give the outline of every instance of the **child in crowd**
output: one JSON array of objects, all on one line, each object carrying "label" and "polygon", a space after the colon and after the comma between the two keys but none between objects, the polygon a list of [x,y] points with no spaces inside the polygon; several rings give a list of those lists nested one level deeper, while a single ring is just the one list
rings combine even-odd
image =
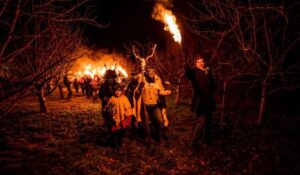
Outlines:
[{"label": "child in crowd", "polygon": [[109,113],[109,117],[107,123],[109,134],[110,134],[109,141],[112,142],[113,146],[118,148],[122,146],[123,142],[123,138],[125,134],[127,126],[128,127],[130,127],[131,121],[133,114],[132,108],[130,103],[128,99],[124,94],[124,89],[121,85],[117,84],[114,87],[114,95],[109,99],[107,105],[106,103],[105,110]]}]

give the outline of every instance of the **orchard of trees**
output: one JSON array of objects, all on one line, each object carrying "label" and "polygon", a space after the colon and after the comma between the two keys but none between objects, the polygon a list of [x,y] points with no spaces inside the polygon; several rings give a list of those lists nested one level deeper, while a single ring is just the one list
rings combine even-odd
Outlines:
[{"label": "orchard of trees", "polygon": [[[193,56],[197,53],[203,54],[209,61],[219,83],[221,100],[219,102],[223,117],[225,108],[232,106],[232,102],[238,99],[229,98],[226,94],[232,91],[243,94],[245,98],[255,96],[259,97],[255,103],[259,104],[257,114],[257,124],[262,122],[269,96],[285,90],[291,90],[299,88],[299,62],[296,57],[299,44],[299,34],[297,30],[299,23],[299,18],[296,14],[299,7],[298,3],[277,3],[254,1],[241,2],[234,0],[225,1],[207,0],[201,1],[188,1],[185,10],[179,11],[183,38],[183,42],[181,46],[166,37],[167,45],[165,50],[157,50],[153,58],[147,60],[149,64],[154,66],[164,79],[170,81],[177,94],[176,102],[180,101],[182,88],[186,88],[187,83],[183,77],[183,68],[182,63],[187,62],[192,64]],[[50,82],[55,85],[48,93],[52,92],[80,54],[77,50],[86,44],[81,23],[89,24],[100,28],[106,27],[97,22],[96,14],[88,0],[62,2],[54,0],[41,1],[11,0],[1,1],[0,12],[1,41],[0,48],[0,71],[1,79],[0,100],[6,104],[2,110],[2,114],[10,111],[16,102],[29,95],[35,94],[39,100],[41,111],[46,112],[47,108],[45,102],[45,86]],[[132,46],[139,50],[142,56],[151,53],[154,41],[150,41],[143,45],[138,42],[129,44],[126,55],[133,55]],[[241,93],[233,89],[244,89]]]}]

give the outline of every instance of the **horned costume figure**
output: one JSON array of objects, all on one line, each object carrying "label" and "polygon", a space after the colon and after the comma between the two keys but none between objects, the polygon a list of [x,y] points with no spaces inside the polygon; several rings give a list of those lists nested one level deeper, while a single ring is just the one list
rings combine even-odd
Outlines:
[{"label": "horned costume figure", "polygon": [[105,110],[104,109],[110,97],[111,98],[114,94],[114,86],[115,86],[117,82],[115,80],[117,76],[116,72],[114,70],[110,70],[110,69],[106,71],[104,78],[105,79],[103,84],[101,85],[98,93],[98,97],[101,99],[102,103],[102,116],[104,119],[104,121],[107,121],[108,116],[109,118],[109,113]]},{"label": "horned costume figure", "polygon": [[151,55],[144,58],[141,57],[136,54],[134,48],[133,51],[134,55],[140,60],[141,64],[142,72],[135,77],[138,83],[137,87],[134,92],[133,98],[134,108],[135,115],[137,123],[142,123],[146,133],[147,138],[146,142],[150,143],[150,129],[149,122],[154,128],[154,135],[160,143],[162,138],[166,140],[165,126],[169,124],[166,115],[162,115],[162,110],[159,101],[159,95],[168,95],[172,92],[169,90],[165,90],[162,84],[161,79],[155,72],[155,70],[151,68],[145,70],[148,59],[153,56],[157,45],[153,46]]}]

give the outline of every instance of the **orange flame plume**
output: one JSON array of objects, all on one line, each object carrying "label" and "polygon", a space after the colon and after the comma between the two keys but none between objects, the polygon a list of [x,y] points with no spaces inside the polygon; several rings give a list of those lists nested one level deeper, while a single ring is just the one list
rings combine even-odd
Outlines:
[{"label": "orange flame plume", "polygon": [[156,4],[153,11],[152,16],[155,20],[158,20],[164,23],[165,25],[165,30],[171,32],[173,36],[173,39],[180,44],[181,44],[181,40],[182,40],[181,36],[180,31],[177,24],[176,23],[176,18],[171,11],[167,9],[161,4]]}]

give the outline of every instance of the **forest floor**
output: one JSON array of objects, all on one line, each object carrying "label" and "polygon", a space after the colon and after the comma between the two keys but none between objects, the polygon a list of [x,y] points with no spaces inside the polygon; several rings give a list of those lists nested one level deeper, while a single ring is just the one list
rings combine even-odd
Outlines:
[{"label": "forest floor", "polygon": [[160,174],[181,174],[213,174],[218,175],[225,174],[229,175],[240,174],[300,174],[300,140],[299,136],[300,130],[300,108],[287,112],[274,110],[272,114],[267,115],[265,123],[259,127],[252,123],[254,116],[249,116],[242,113],[234,113],[222,130],[219,125],[220,112],[214,112],[212,132],[213,140],[211,145],[201,144],[198,150],[191,147],[190,142],[195,121],[188,105],[172,103],[172,99],[168,99],[169,103],[168,112],[170,123],[168,131],[169,145],[161,144],[152,139],[151,146],[146,146],[143,139],[128,133],[124,139],[124,145],[122,149],[115,149],[105,143],[106,134],[103,125],[100,102],[93,103],[91,99],[75,94],[70,100],[60,99],[58,95],[47,97],[48,113],[38,113],[39,107],[36,98],[28,98],[17,105],[11,113],[0,120],[0,175],[22,174],[35,175],[63,175],[68,174],[72,175],[111,174]]}]

